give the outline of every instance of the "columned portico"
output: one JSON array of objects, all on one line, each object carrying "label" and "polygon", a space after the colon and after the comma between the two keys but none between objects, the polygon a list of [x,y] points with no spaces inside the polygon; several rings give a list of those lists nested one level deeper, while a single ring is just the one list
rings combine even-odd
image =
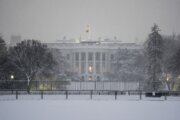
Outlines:
[{"label": "columned portico", "polygon": [[105,62],[105,55],[106,57],[105,53],[100,52],[102,51],[97,51],[93,50],[93,51],[84,52],[83,50],[82,52],[80,51],[74,52],[73,56],[72,56],[74,61],[73,64],[74,64],[73,67],[74,72],[79,74],[81,79],[84,80],[100,80],[102,78],[102,74],[103,74],[106,68],[105,64],[106,60]]},{"label": "columned portico", "polygon": [[63,55],[64,56],[68,56],[68,58],[66,58],[68,64],[69,64],[70,68],[67,68],[71,71],[74,72],[76,76],[78,76],[77,80],[81,80],[85,81],[90,80],[107,80],[107,76],[106,73],[110,72],[112,66],[111,65],[113,59],[112,55],[113,57],[115,53],[119,48],[124,49],[137,49],[141,48],[137,45],[133,43],[121,43],[117,41],[93,41],[89,40],[91,41],[81,41],[78,43],[71,41],[69,43],[65,41],[62,42],[64,43],[49,43],[48,46],[52,48],[56,48],[60,49],[60,50]]}]

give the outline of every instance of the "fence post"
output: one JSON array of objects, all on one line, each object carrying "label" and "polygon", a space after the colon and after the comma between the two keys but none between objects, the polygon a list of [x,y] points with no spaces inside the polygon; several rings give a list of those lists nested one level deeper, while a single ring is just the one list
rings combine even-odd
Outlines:
[{"label": "fence post", "polygon": [[103,82],[103,91],[104,89],[104,80]]},{"label": "fence post", "polygon": [[38,81],[35,81],[36,85],[36,90],[38,90]]},{"label": "fence post", "polygon": [[140,91],[139,90],[140,100],[142,100],[142,92]]},{"label": "fence post", "polygon": [[18,98],[18,91],[16,91],[16,101]]},{"label": "fence post", "polygon": [[117,100],[117,91],[115,91],[115,100]]},{"label": "fence post", "polygon": [[66,99],[68,99],[68,91],[66,89]]},{"label": "fence post", "polygon": [[51,87],[51,91],[52,89],[52,81],[50,81],[51,85],[50,83]]},{"label": "fence post", "polygon": [[43,99],[43,91],[41,91],[41,99]]},{"label": "fence post", "polygon": [[164,100],[167,100],[167,96],[165,92],[164,95]]},{"label": "fence post", "polygon": [[93,92],[91,89],[90,93],[90,97],[92,101],[92,96]]},{"label": "fence post", "polygon": [[80,91],[82,89],[81,86],[81,80],[80,83]]},{"label": "fence post", "polygon": [[94,83],[94,90],[96,90],[96,80]]}]

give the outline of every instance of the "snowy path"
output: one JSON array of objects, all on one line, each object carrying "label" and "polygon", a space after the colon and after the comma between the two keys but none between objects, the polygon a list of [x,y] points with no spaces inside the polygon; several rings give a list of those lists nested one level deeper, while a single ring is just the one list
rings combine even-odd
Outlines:
[{"label": "snowy path", "polygon": [[180,118],[179,112],[180,110],[180,101],[123,101],[103,100],[12,100],[8,101],[0,101],[0,120],[179,120]]}]

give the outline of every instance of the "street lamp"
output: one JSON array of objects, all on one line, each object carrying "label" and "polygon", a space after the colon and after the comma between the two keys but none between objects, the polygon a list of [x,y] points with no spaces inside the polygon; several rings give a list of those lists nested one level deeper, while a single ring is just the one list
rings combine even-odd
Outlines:
[{"label": "street lamp", "polygon": [[169,81],[169,78],[167,76],[166,80]]},{"label": "street lamp", "polygon": [[9,77],[13,80],[14,79],[14,75],[12,75]]}]

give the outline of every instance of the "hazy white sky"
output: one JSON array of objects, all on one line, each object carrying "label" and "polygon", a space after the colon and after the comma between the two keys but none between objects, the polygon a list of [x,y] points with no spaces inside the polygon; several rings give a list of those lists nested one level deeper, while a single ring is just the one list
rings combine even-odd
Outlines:
[{"label": "hazy white sky", "polygon": [[180,0],[0,0],[0,32],[3,36],[8,41],[11,35],[21,35],[25,39],[32,39],[32,38],[44,41],[54,41],[60,39],[64,36],[68,38],[79,38],[80,36],[85,39],[85,29],[86,25],[90,24],[91,28],[91,36],[93,39],[104,38],[112,38],[115,36],[124,42],[134,42],[135,38],[139,39],[141,41],[146,39],[153,23],[157,23],[161,29],[161,34],[170,34],[174,33],[179,34],[180,32]]}]

